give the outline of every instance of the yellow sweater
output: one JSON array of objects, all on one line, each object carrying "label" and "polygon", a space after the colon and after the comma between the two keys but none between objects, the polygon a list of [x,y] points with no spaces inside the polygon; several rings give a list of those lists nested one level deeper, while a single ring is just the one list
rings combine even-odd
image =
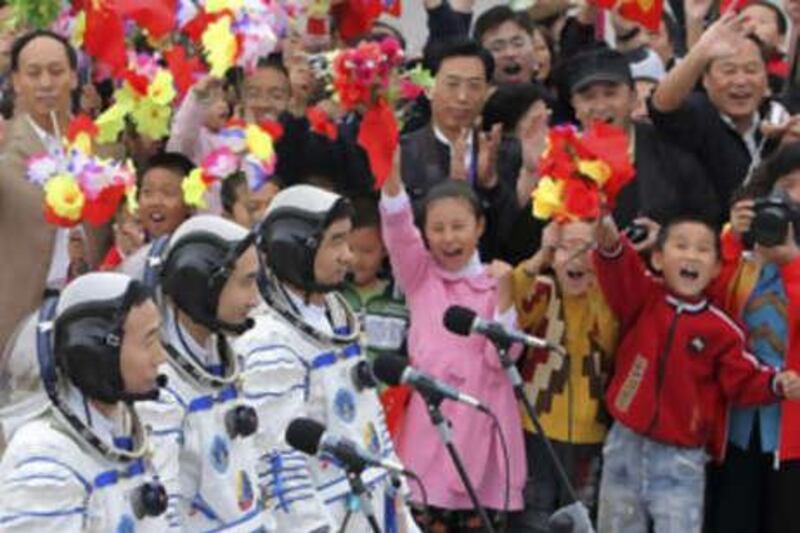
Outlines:
[{"label": "yellow sweater", "polygon": [[[532,278],[520,267],[514,271],[514,299],[520,325],[526,332],[546,339],[565,348],[567,356],[539,349],[531,349],[524,354],[519,363],[525,384],[526,395],[536,410],[545,433],[550,439],[578,444],[595,444],[604,441],[609,421],[603,405],[606,382],[611,372],[613,354],[617,345],[618,323],[597,285],[593,284],[586,294],[575,296],[561,295],[555,278],[543,275]],[[526,431],[533,432],[533,426],[528,416],[523,412],[523,424]]]}]

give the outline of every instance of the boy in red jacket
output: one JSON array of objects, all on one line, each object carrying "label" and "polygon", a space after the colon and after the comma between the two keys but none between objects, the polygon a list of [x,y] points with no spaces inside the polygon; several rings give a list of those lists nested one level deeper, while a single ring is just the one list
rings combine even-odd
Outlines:
[{"label": "boy in red jacket", "polygon": [[662,281],[650,276],[626,237],[621,236],[610,217],[601,222],[595,261],[598,280],[621,325],[621,341],[615,358],[615,372],[606,394],[607,408],[616,421],[606,440],[600,494],[598,530],[604,532],[646,532],[649,520],[654,522],[656,531],[701,532],[707,451],[717,459],[723,455],[728,405],[754,405],[771,403],[783,398],[800,399],[800,378],[793,371],[779,372],[761,365],[745,349],[744,335],[731,319],[705,299],[704,291],[720,269],[720,245],[716,229],[697,216],[676,217],[661,228],[652,257],[653,266],[662,272]]}]

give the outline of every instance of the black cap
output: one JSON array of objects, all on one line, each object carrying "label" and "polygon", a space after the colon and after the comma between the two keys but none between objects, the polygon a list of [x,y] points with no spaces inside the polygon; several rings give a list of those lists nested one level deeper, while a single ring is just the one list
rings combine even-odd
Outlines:
[{"label": "black cap", "polygon": [[622,83],[632,85],[632,76],[629,63],[625,56],[618,51],[606,48],[597,48],[575,55],[569,62],[566,74],[566,83],[569,97],[594,83],[601,82]]}]

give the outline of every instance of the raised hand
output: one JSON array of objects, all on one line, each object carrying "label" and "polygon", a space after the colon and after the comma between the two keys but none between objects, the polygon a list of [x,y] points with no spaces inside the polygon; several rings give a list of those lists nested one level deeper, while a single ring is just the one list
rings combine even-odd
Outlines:
[{"label": "raised hand", "polygon": [[731,231],[737,236],[741,236],[749,230],[755,215],[754,208],[754,201],[751,199],[742,199],[735,203],[731,209],[730,216]]},{"label": "raised hand", "polygon": [[492,189],[498,184],[498,178],[496,168],[496,164],[501,141],[502,129],[502,125],[499,123],[493,125],[489,132],[480,132],[478,135],[478,144],[477,181],[480,186],[486,189]]},{"label": "raised hand", "polygon": [[741,16],[732,12],[727,12],[712,24],[708,28],[702,35],[695,46],[701,51],[706,61],[709,61],[734,54],[737,50],[737,45],[739,41],[744,35],[744,29]]}]

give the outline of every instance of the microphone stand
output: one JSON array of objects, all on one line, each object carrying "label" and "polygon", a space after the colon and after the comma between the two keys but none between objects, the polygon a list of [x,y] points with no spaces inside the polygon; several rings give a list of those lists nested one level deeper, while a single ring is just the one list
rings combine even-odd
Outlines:
[{"label": "microphone stand", "polygon": [[532,405],[524,392],[522,376],[514,363],[508,355],[508,350],[510,346],[510,342],[494,338],[490,338],[497,349],[501,364],[505,370],[512,384],[516,398],[523,406],[545,446],[546,452],[550,458],[560,483],[567,493],[570,500],[570,505],[576,504],[585,509],[569,479],[550,441],[546,436],[544,431]]},{"label": "microphone stand", "polygon": [[485,531],[492,533],[495,531],[487,514],[485,509],[480,505],[474,488],[470,480],[459,454],[452,441],[452,435],[450,423],[443,415],[440,408],[441,404],[444,399],[442,395],[431,392],[423,392],[418,390],[422,395],[426,402],[428,413],[432,423],[436,427],[441,439],[447,450],[472,503],[473,507],[478,514],[480,518]]},{"label": "microphone stand", "polygon": [[[346,476],[353,495],[357,497],[359,502],[359,507],[366,517],[371,529],[372,533],[382,533],[378,523],[370,500],[371,496],[360,476],[366,465],[360,464],[357,466],[348,468],[346,472]],[[344,533],[351,515],[352,511],[349,507],[339,531],[339,532]]]}]

